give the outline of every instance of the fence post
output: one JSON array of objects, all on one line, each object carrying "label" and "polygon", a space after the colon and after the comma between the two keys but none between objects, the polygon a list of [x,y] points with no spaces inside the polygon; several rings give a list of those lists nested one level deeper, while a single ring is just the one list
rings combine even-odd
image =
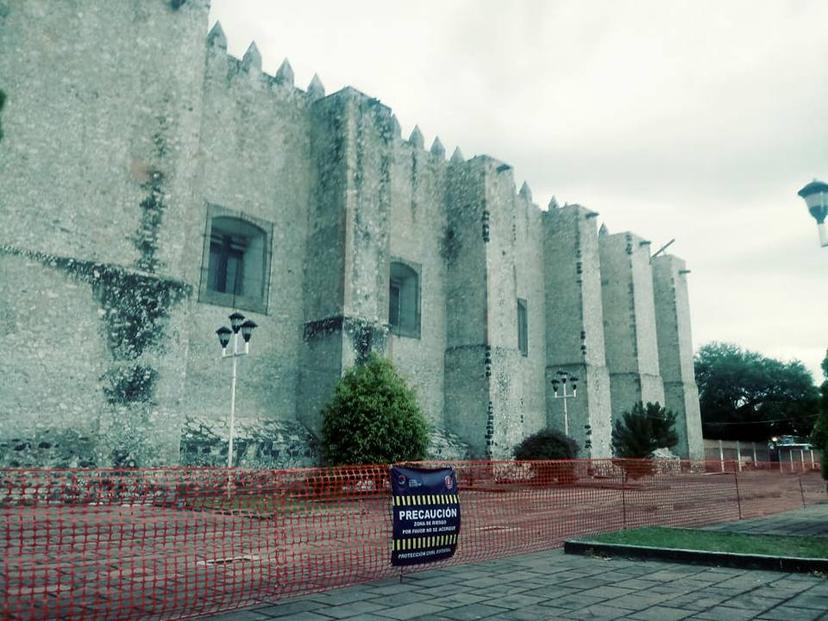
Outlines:
[{"label": "fence post", "polygon": [[621,489],[622,493],[622,519],[623,529],[626,529],[627,525],[626,512],[625,482],[626,480],[626,470],[622,470],[622,485]]},{"label": "fence post", "polygon": [[810,449],[810,454],[811,470],[815,470],[814,452],[813,449]]},{"label": "fence post", "polygon": [[791,471],[791,473],[795,472],[794,463],[793,453],[793,449],[790,449],[789,452]]},{"label": "fence post", "polygon": [[753,454],[753,461],[754,469],[757,468],[757,461],[758,463],[757,457],[757,453],[756,442],[754,441],[752,442]]},{"label": "fence post", "polygon": [[739,486],[738,479],[738,472],[734,471],[734,479],[737,499],[737,503],[739,520],[742,520],[742,515],[741,502]]},{"label": "fence post", "polygon": [[719,446],[720,466],[721,472],[725,472],[724,456],[723,449],[723,444],[722,439],[718,440]]},{"label": "fence post", "polygon": [[801,460],[801,470],[804,474],[805,468],[804,449],[800,449]]},{"label": "fence post", "polygon": [[803,505],[803,509],[806,508],[806,503],[804,491],[802,483],[802,479],[801,474],[798,478],[799,482],[799,486]]}]

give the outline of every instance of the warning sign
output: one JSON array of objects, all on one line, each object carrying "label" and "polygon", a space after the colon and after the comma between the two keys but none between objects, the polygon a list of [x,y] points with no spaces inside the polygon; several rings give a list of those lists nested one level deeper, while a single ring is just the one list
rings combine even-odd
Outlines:
[{"label": "warning sign", "polygon": [[455,470],[451,468],[432,469],[396,467],[391,468],[393,538],[391,563],[396,566],[419,564],[444,560],[453,556],[457,548],[460,525],[460,508]]}]

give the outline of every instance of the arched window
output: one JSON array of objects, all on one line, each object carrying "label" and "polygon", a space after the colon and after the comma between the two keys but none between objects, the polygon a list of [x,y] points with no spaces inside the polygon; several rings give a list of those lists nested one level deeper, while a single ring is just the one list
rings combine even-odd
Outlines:
[{"label": "arched window", "polygon": [[204,255],[199,300],[209,303],[260,312],[266,312],[269,284],[272,228],[270,224],[215,206],[210,206],[205,237]]},{"label": "arched window", "polygon": [[393,333],[402,336],[420,338],[420,288],[418,271],[410,264],[399,261],[392,261],[390,269],[389,302],[389,324]]}]

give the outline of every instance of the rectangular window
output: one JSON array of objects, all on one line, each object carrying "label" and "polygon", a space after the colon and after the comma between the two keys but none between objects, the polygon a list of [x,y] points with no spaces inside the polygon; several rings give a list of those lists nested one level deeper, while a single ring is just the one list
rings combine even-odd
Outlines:
[{"label": "rectangular window", "polygon": [[199,301],[231,308],[266,313],[269,294],[270,272],[272,251],[273,225],[263,220],[208,203],[202,262],[201,279],[199,287]]},{"label": "rectangular window", "polygon": [[527,304],[526,300],[518,299],[517,302],[517,317],[518,339],[518,348],[523,356],[528,356],[528,319]]},{"label": "rectangular window", "polygon": [[395,281],[391,281],[389,295],[389,323],[393,328],[398,328],[400,324],[400,283]]},{"label": "rectangular window", "polygon": [[389,286],[389,311],[388,320],[391,331],[396,335],[412,338],[420,338],[420,287],[418,265],[400,260],[392,260],[390,265]]}]

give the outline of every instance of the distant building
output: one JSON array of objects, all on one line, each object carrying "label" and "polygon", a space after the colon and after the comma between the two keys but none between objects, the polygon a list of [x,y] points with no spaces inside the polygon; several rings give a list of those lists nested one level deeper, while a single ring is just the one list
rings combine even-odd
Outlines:
[{"label": "distant building", "polygon": [[294,466],[314,463],[321,408],[343,371],[371,350],[389,356],[413,387],[433,427],[432,452],[441,457],[508,457],[518,440],[547,425],[563,427],[563,400],[553,398],[550,381],[560,369],[580,378],[578,397],[568,403],[570,433],[584,446],[589,424],[592,456],[609,456],[611,420],[639,400],[660,401],[680,414],[678,454],[703,457],[684,263],[671,255],[652,258],[649,243],[630,233],[598,235],[594,212],[578,205],[538,209],[526,184],[517,193],[511,167],[487,155],[466,159],[458,149],[448,161],[438,138],[427,151],[418,128],[404,141],[390,108],[350,87],[327,96],[317,77],[305,91],[296,88],[287,61],[274,76],[265,75],[254,43],[241,60],[229,56],[220,26],[207,33],[207,0],[137,0],[117,3],[28,1],[0,5],[0,87],[6,92],[0,165],[0,465],[222,464],[227,448],[228,377],[214,332],[236,308],[259,323],[250,356],[240,361],[237,455],[241,465]]}]

